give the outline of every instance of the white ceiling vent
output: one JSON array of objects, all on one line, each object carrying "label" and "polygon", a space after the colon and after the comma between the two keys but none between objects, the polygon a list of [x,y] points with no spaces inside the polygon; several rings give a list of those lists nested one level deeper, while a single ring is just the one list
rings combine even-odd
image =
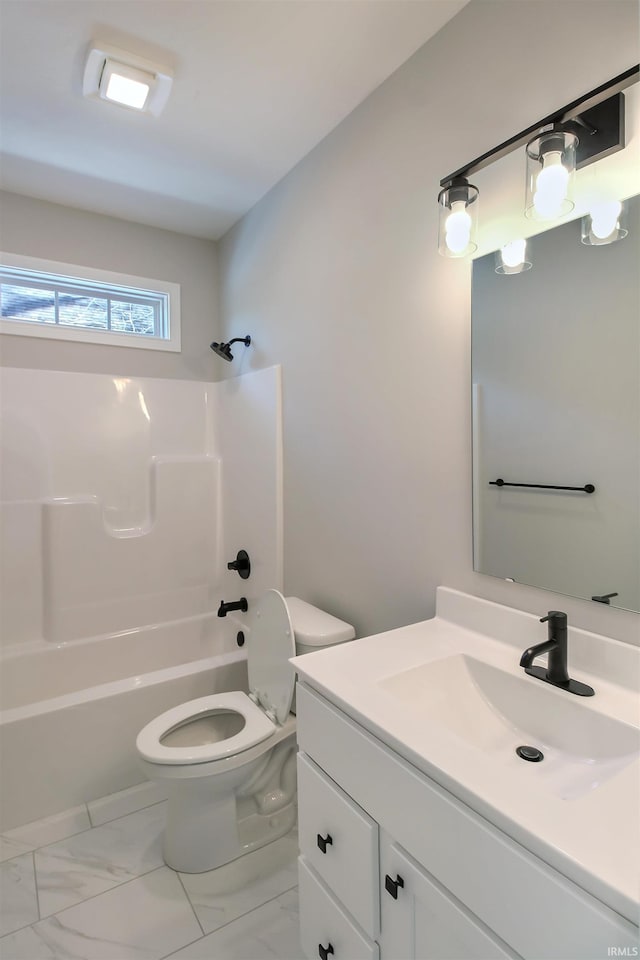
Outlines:
[{"label": "white ceiling vent", "polygon": [[83,78],[83,94],[89,98],[105,100],[138,111],[159,115],[165,106],[169,96],[173,80],[172,74],[165,68],[143,58],[114,47],[92,44],[88,55]]}]

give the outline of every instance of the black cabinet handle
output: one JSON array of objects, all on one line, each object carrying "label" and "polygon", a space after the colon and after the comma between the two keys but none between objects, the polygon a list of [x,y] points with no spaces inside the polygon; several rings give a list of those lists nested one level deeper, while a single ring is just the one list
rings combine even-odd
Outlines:
[{"label": "black cabinet handle", "polygon": [[319,833],[317,836],[317,846],[319,847],[323,854],[326,854],[327,845],[332,845],[333,841],[331,836],[329,833],[324,839]]},{"label": "black cabinet handle", "polygon": [[323,960],[327,960],[327,956],[335,954],[333,947],[330,942],[326,948],[320,944],[318,945],[319,957]]},{"label": "black cabinet handle", "polygon": [[392,898],[397,900],[398,896],[398,888],[404,888],[404,880],[397,874],[395,882],[389,875],[385,875],[385,888]]}]

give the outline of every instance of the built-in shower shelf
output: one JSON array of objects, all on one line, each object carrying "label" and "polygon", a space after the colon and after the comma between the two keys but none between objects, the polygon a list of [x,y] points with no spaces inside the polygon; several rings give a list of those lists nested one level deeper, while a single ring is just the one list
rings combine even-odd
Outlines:
[{"label": "built-in shower shelf", "polygon": [[[91,494],[87,494],[64,497],[48,498],[41,501],[44,507],[71,507],[89,504],[98,508],[101,512],[103,528],[106,534],[116,538],[128,538],[144,536],[150,532],[156,520],[158,509],[158,485],[166,482],[164,478],[168,471],[174,467],[185,470],[185,478],[201,464],[205,469],[210,466],[218,476],[220,467],[219,458],[210,455],[186,456],[155,456],[149,459],[149,481],[146,496],[146,508],[138,513],[138,523],[128,526],[122,525],[120,519],[123,515],[123,510],[117,506],[106,505],[101,497]],[[174,489],[178,502],[181,496],[181,489]],[[130,518],[132,512],[129,508],[125,514]],[[171,494],[167,498],[165,490],[164,495],[169,503]]]}]

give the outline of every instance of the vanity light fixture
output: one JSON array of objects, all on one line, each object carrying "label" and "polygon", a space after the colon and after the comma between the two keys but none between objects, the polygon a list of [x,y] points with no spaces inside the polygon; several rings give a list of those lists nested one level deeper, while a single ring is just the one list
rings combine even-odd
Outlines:
[{"label": "vanity light fixture", "polygon": [[[570,193],[572,172],[624,148],[625,142],[624,89],[637,82],[640,77],[640,65],[636,65],[544,118],[440,180],[439,207],[439,251],[443,256],[459,258],[474,252],[477,247],[474,237],[474,216],[477,211],[479,191],[468,180],[470,175],[526,144],[527,164],[526,215],[536,219],[551,219],[568,214],[574,208]],[[464,196],[459,192],[465,186],[473,195]],[[471,228],[464,218],[465,213],[472,219]],[[449,218],[461,214],[448,225]]]},{"label": "vanity light fixture", "polygon": [[532,262],[528,259],[527,252],[527,241],[523,238],[519,238],[511,241],[503,246],[495,255],[495,273],[506,275],[519,274],[532,268]]},{"label": "vanity light fixture", "polygon": [[103,100],[137,111],[159,115],[167,103],[173,81],[171,71],[143,58],[119,49],[102,45],[92,45],[87,58],[83,79],[83,94],[89,98]]},{"label": "vanity light fixture", "polygon": [[626,237],[628,233],[626,222],[626,206],[621,200],[610,200],[593,204],[588,214],[582,218],[581,229],[581,242],[586,245],[600,246],[613,243]]},{"label": "vanity light fixture", "polygon": [[443,256],[451,258],[460,258],[474,252],[477,248],[478,199],[480,191],[464,177],[457,177],[441,190],[438,197],[439,211],[439,238],[438,245],[439,251]]}]

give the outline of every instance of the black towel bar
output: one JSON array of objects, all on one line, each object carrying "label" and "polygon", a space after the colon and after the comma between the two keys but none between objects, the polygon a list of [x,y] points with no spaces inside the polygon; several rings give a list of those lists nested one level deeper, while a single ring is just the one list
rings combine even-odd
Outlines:
[{"label": "black towel bar", "polygon": [[495,485],[499,487],[507,486],[514,487],[519,487],[545,489],[572,491],[583,492],[590,494],[596,490],[594,484],[586,484],[583,486],[565,486],[545,484],[515,483],[506,481],[500,478],[489,482],[490,485]]}]

